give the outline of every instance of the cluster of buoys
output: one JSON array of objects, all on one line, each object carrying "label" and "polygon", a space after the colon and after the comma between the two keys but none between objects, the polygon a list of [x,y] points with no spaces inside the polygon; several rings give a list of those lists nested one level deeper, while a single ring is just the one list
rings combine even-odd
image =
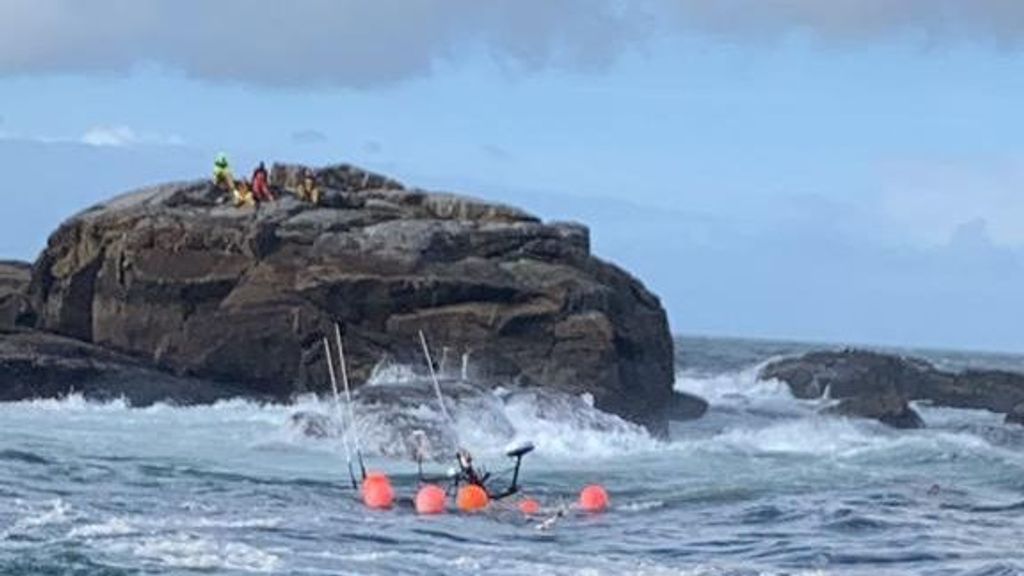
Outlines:
[{"label": "cluster of buoys", "polygon": [[[394,505],[395,496],[393,488],[387,475],[379,472],[370,472],[362,483],[361,493],[364,504],[369,508],[378,510],[389,509]],[[435,515],[444,513],[447,509],[448,496],[444,488],[435,484],[426,484],[420,488],[416,495],[414,502],[416,513],[423,515]],[[468,484],[459,488],[455,500],[456,508],[461,512],[469,513],[482,511],[488,507],[491,500],[486,491],[478,485]],[[580,492],[577,505],[580,510],[590,513],[598,513],[606,510],[610,502],[609,495],[602,485],[593,484],[587,486]],[[542,512],[540,502],[532,498],[524,498],[517,503],[518,510],[526,516],[536,516]]]}]

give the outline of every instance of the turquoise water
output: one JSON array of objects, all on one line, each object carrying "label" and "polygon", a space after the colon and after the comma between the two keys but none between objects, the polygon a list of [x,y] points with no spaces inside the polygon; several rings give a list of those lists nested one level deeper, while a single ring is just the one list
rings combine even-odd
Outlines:
[{"label": "turquoise water", "polygon": [[[772,356],[806,351],[807,345],[703,339],[682,340],[677,387],[704,395],[713,403],[709,415],[700,421],[674,425],[671,441],[656,441],[634,427],[570,403],[556,410],[537,401],[491,402],[494,413],[481,417],[476,406],[456,409],[458,437],[495,470],[505,464],[500,451],[509,440],[531,438],[539,448],[526,461],[524,475],[529,494],[543,501],[548,514],[569,505],[584,484],[601,481],[612,494],[612,509],[601,515],[568,514],[546,530],[512,510],[496,509],[484,514],[420,518],[403,506],[388,512],[371,512],[358,505],[346,483],[345,455],[338,438],[307,438],[289,422],[296,410],[331,412],[331,405],[304,398],[298,406],[262,406],[239,401],[208,407],[131,409],[122,403],[92,404],[77,398],[0,405],[0,574],[653,574],[1015,574],[1024,572],[1024,552],[1018,544],[1024,527],[1024,429],[1006,427],[990,413],[921,408],[928,430],[897,432],[873,423],[820,417],[815,403],[795,401],[779,384],[755,382],[756,366]],[[366,450],[386,453],[395,433],[388,423],[410,415],[362,412],[358,428]],[[413,464],[371,455],[370,466],[391,472],[399,493],[408,496],[416,489]],[[1021,358],[935,352],[931,358],[951,366],[988,365],[1014,368]],[[432,406],[404,409],[429,418]]]}]

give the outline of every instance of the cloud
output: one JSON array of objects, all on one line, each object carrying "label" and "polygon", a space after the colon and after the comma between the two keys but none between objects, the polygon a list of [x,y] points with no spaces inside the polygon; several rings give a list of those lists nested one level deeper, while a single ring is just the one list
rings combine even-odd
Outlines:
[{"label": "cloud", "polygon": [[78,137],[54,136],[47,135],[18,133],[0,130],[0,141],[7,142],[18,142],[30,144],[78,144],[96,147],[167,146],[182,146],[186,143],[182,138],[176,135],[164,135],[152,133],[140,133],[130,127],[122,126],[98,126],[91,128]]},{"label": "cloud", "polygon": [[185,142],[178,136],[167,136],[152,134],[141,134],[126,126],[98,126],[90,129],[79,139],[81,143],[93,146],[103,146],[120,147],[146,145],[163,145],[180,146]]},{"label": "cloud", "polygon": [[823,39],[839,41],[865,41],[893,35],[916,34],[933,44],[968,41],[1002,45],[1019,45],[1024,36],[1024,4],[1016,0],[720,0],[712,2],[703,0],[652,1],[653,5],[667,7],[676,25],[725,35],[742,40],[767,38],[803,31]]},{"label": "cloud", "polygon": [[483,46],[504,61],[530,67],[555,64],[577,67],[599,66],[611,60],[625,43],[636,36],[628,20],[618,13],[615,0],[373,0],[300,0],[284,3],[274,0],[91,0],[6,0],[0,4],[0,75],[73,72],[130,72],[135,66],[155,63],[177,69],[198,78],[283,86],[335,85],[357,87],[382,85],[429,73],[439,58],[456,57]]},{"label": "cloud", "polygon": [[506,149],[500,146],[493,144],[481,144],[481,150],[490,158],[497,161],[505,161],[511,158],[510,152]]},{"label": "cloud", "polygon": [[1006,47],[1019,47],[1024,36],[1024,3],[1017,0],[393,0],[296,0],[285,3],[275,0],[89,0],[4,0],[0,5],[0,75],[54,73],[129,72],[141,65],[158,64],[202,79],[277,86],[313,86],[376,87],[430,74],[437,62],[485,52],[507,65],[526,70],[556,67],[599,71],[626,51],[662,34],[712,34],[740,42],[761,41],[803,32],[826,41],[863,42],[890,36],[913,34],[928,44],[971,42]]},{"label": "cloud", "polygon": [[292,133],[291,138],[294,143],[301,144],[317,144],[326,142],[328,138],[324,133],[317,130],[309,129],[304,130],[300,130]]},{"label": "cloud", "polygon": [[1024,247],[1024,198],[1024,157],[978,161],[964,160],[928,161],[895,167],[887,177],[888,182],[881,201],[882,217],[892,229],[900,230],[908,239],[921,245],[940,246],[962,237],[965,231],[977,231],[977,223],[984,222],[984,232],[995,246]]}]

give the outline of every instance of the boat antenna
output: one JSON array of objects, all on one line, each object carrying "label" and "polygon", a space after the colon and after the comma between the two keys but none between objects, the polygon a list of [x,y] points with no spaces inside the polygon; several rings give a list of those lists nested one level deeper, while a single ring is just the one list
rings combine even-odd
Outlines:
[{"label": "boat antenna", "polygon": [[438,378],[436,373],[434,367],[429,348],[424,332],[420,329],[419,334],[420,340],[435,392],[442,413],[452,427],[453,431],[457,434],[454,421],[446,407]]},{"label": "boat antenna", "polygon": [[[322,338],[324,347],[325,354],[333,395],[333,404],[338,417],[343,423],[345,419],[340,406],[340,398],[330,345],[327,336]],[[353,489],[358,489],[358,484],[353,470],[351,450],[348,439],[348,428],[344,427],[342,434],[342,440],[345,452],[347,465]]]},{"label": "boat antenna", "polygon": [[367,475],[358,432],[355,427],[355,420],[352,396],[342,338],[339,324],[335,322],[335,334],[339,357],[343,385],[346,398],[349,428],[351,432],[354,445],[362,478],[365,480]]}]

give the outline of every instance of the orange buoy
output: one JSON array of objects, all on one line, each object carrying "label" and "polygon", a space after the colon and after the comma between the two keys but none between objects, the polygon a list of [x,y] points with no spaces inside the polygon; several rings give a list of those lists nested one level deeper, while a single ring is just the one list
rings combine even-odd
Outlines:
[{"label": "orange buoy", "polygon": [[367,475],[362,485],[362,496],[364,504],[369,508],[378,509],[388,509],[394,504],[394,492],[389,479],[384,473],[375,472]]},{"label": "orange buoy", "polygon": [[427,515],[440,514],[445,511],[446,503],[446,493],[440,486],[429,484],[422,487],[418,492],[415,499],[415,507],[418,514]]},{"label": "orange buoy", "polygon": [[605,489],[599,485],[589,485],[581,491],[579,499],[579,505],[582,510],[588,512],[600,512],[605,510],[609,504],[609,497]]},{"label": "orange buoy", "polygon": [[531,498],[526,498],[521,500],[518,506],[519,510],[525,515],[530,516],[536,515],[540,513],[540,505],[538,501]]},{"label": "orange buoy", "polygon": [[487,507],[489,503],[489,497],[485,490],[480,486],[474,484],[470,484],[460,488],[457,495],[457,506],[460,511],[467,512],[472,512],[481,510]]}]

